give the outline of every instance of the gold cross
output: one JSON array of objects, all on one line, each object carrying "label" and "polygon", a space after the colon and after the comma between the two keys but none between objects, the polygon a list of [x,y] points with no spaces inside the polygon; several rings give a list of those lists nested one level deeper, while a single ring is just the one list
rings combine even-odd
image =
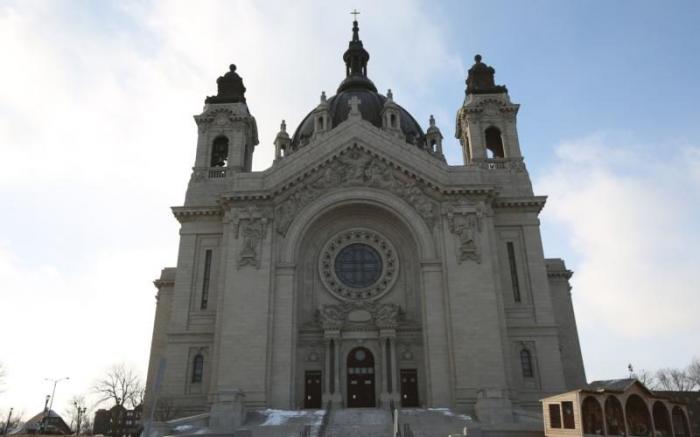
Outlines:
[{"label": "gold cross", "polygon": [[357,21],[357,15],[361,14],[359,13],[361,12],[358,12],[355,8],[350,14],[354,15],[354,20]]}]

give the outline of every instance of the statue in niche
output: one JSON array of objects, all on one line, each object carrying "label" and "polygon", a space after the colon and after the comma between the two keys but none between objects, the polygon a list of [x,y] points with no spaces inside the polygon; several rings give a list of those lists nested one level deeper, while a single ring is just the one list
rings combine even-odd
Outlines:
[{"label": "statue in niche", "polygon": [[240,252],[239,267],[241,266],[248,265],[259,266],[258,248],[259,244],[262,239],[264,230],[262,221],[259,219],[250,219],[245,221],[245,223],[241,225],[242,227],[243,245]]},{"label": "statue in niche", "polygon": [[482,224],[483,208],[468,202],[460,204],[450,204],[446,206],[446,214],[450,231],[458,237],[457,256],[459,262],[473,260],[480,264],[481,258],[478,235],[481,231]]}]

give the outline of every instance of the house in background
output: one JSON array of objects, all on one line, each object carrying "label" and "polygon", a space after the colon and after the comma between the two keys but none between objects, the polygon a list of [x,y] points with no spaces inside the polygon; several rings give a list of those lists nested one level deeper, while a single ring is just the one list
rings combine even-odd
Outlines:
[{"label": "house in background", "polygon": [[100,409],[95,413],[93,429],[93,433],[107,435],[113,437],[138,437],[141,431],[141,427],[140,423],[142,415],[142,406],[138,405],[134,409],[130,410],[121,405],[116,405],[109,409]]},{"label": "house in background", "polygon": [[55,411],[47,409],[29,419],[20,427],[14,430],[9,434],[16,434],[14,435],[25,434],[34,434],[69,435],[73,432],[63,419]]},{"label": "house in background", "polygon": [[618,379],[592,382],[583,388],[548,397],[542,400],[545,435],[549,437],[595,435],[619,436],[660,437],[692,437],[689,421],[687,404],[652,392],[636,379]]}]

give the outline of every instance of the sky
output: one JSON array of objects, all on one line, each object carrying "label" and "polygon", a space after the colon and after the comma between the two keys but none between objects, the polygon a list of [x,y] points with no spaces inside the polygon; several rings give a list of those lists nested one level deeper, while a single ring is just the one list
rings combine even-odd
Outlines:
[{"label": "sky", "polygon": [[367,73],[382,92],[391,87],[395,99],[425,127],[432,113],[446,139],[444,145],[449,164],[461,165],[460,144],[453,138],[455,114],[463,100],[466,74],[478,52],[496,71],[496,82],[507,85],[512,100],[521,104],[518,120],[520,143],[536,194],[549,196],[541,218],[545,255],[564,258],[574,273],[572,293],[588,380],[626,377],[628,362],[638,369],[686,366],[700,351],[700,305],[696,248],[700,247],[700,95],[696,74],[700,69],[700,3],[692,1],[593,0],[585,2],[549,1],[307,1],[283,2],[255,1],[0,1],[0,163],[0,360],[8,373],[0,397],[0,415],[13,407],[28,417],[40,411],[52,385],[45,378],[71,377],[57,386],[54,409],[65,413],[70,397],[88,393],[93,382],[115,363],[126,363],[145,375],[152,331],[156,291],[152,283],[162,268],[177,263],[178,225],[168,208],[182,204],[194,157],[197,131],[192,116],[201,112],[205,96],[216,93],[215,80],[235,62],[247,88],[248,106],[258,122],[260,142],[254,153],[254,170],[269,168],[274,151],[272,142],[283,118],[292,130],[317,103],[322,90],[332,95],[345,74],[342,54],[351,35],[351,9],[359,9],[360,35],[371,56]]}]

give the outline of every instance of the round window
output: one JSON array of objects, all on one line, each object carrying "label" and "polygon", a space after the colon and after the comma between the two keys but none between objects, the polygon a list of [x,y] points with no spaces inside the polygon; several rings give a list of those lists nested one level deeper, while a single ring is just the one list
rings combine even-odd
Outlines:
[{"label": "round window", "polygon": [[344,247],[336,256],[334,264],[334,269],[337,277],[344,285],[354,288],[362,288],[367,287],[375,283],[380,277],[382,273],[382,259],[378,252],[372,247],[368,245],[360,243],[355,243]]},{"label": "round window", "polygon": [[319,260],[320,276],[323,283],[332,294],[341,299],[357,300],[378,298],[389,290],[396,281],[398,274],[398,261],[395,250],[390,242],[378,233],[367,229],[353,229],[338,233],[329,240],[321,252]]}]

